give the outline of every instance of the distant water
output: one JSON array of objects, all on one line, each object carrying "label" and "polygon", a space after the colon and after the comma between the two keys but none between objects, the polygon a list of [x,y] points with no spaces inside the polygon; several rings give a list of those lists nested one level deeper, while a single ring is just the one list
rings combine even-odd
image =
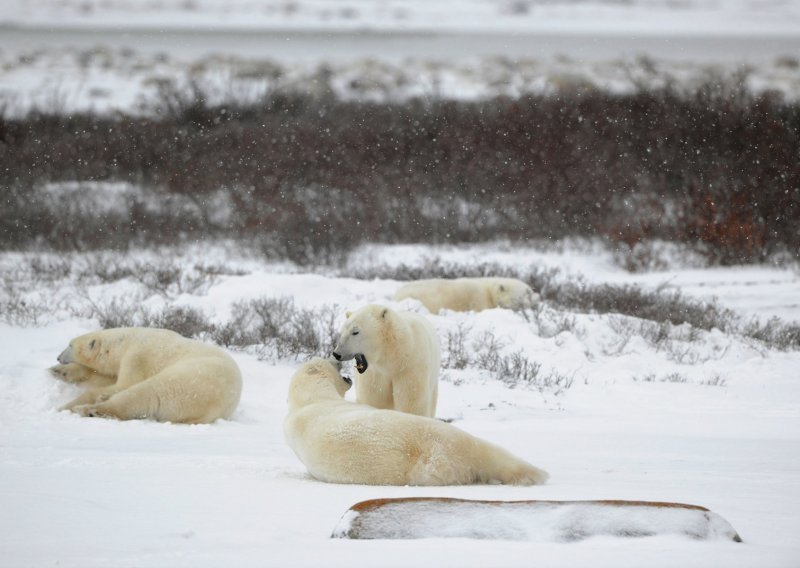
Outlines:
[{"label": "distant water", "polygon": [[779,56],[790,55],[800,58],[800,36],[739,36],[613,35],[539,34],[356,32],[344,32],[236,30],[177,30],[53,29],[0,27],[0,44],[3,48],[25,51],[38,48],[72,48],[85,49],[101,46],[118,49],[128,47],[145,53],[162,52],[181,58],[193,58],[218,53],[257,59],[273,59],[281,61],[347,60],[372,57],[389,60],[409,58],[450,60],[480,57],[504,56],[513,59],[547,59],[561,55],[577,60],[593,61],[633,57],[643,55],[659,59],[728,63],[737,62],[753,64],[772,62]]}]

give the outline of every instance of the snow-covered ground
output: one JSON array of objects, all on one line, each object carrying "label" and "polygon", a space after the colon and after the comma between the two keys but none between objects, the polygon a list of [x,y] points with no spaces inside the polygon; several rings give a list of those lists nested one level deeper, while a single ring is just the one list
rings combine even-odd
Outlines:
[{"label": "snow-covered ground", "polygon": [[800,31],[800,5],[792,0],[627,0],[385,0],[6,0],[0,10],[0,23],[21,27],[61,28],[65,27],[148,28],[173,29],[210,29],[311,30],[442,31],[525,33],[548,31],[626,34],[674,34],[682,36],[700,33],[791,35]]},{"label": "snow-covered ground", "polygon": [[[37,255],[38,263],[16,253],[0,255],[4,300],[13,294],[32,305],[49,302],[35,325],[0,324],[0,556],[3,566],[447,566],[528,566],[533,561],[546,566],[798,566],[800,548],[796,535],[800,525],[800,352],[769,349],[755,341],[714,331],[693,333],[684,326],[670,328],[670,341],[657,344],[638,332],[641,321],[612,314],[563,313],[545,305],[533,319],[501,309],[474,314],[445,313],[430,316],[444,343],[464,330],[467,346],[477,346],[491,332],[503,353],[519,352],[541,365],[542,375],[572,378],[569,389],[508,384],[473,366],[442,371],[438,416],[453,419],[456,426],[497,443],[550,472],[551,482],[541,487],[478,486],[434,488],[342,486],[313,481],[282,439],[288,382],[298,360],[258,360],[253,351],[233,352],[245,378],[242,403],[232,420],[195,426],[80,418],[54,409],[76,395],[76,388],[54,380],[45,372],[70,338],[97,327],[97,321],[76,315],[82,306],[116,301],[157,309],[169,304],[196,307],[215,321],[226,321],[234,302],[263,296],[292,298],[301,308],[336,304],[342,311],[371,301],[388,302],[399,281],[361,280],[238,257],[231,249],[198,247],[177,258],[174,251],[127,253],[119,262],[173,259],[181,267],[197,263],[226,268],[204,286],[156,291],[134,279],[83,279],[54,270],[45,278],[29,279],[31,265],[39,271],[58,255]],[[699,541],[670,536],[629,539],[598,537],[575,543],[468,540],[351,541],[328,538],[342,513],[358,500],[402,496],[439,496],[488,499],[622,499],[675,501],[705,505],[728,520],[745,542]],[[569,246],[544,249],[484,245],[480,247],[388,247],[361,250],[350,259],[350,267],[389,262],[412,264],[434,258],[465,264],[489,261],[520,266],[533,264],[561,268],[564,277],[657,285],[665,279],[688,294],[716,292],[721,302],[752,313],[798,320],[799,272],[790,268],[673,269],[668,273],[628,275],[598,248]],[[738,292],[748,284],[771,298],[769,307]],[[89,257],[74,254],[68,264],[80,267]],[[421,309],[409,301],[397,307]]]},{"label": "snow-covered ground", "polygon": [[181,88],[191,81],[207,88],[205,94],[218,101],[254,101],[271,90],[315,92],[327,90],[347,99],[393,101],[416,97],[442,97],[467,99],[600,88],[621,92],[670,79],[689,86],[737,73],[753,91],[776,90],[795,100],[800,94],[800,3],[790,0],[764,2],[753,0],[662,0],[608,1],[462,0],[458,2],[402,0],[375,2],[368,0],[228,1],[204,0],[10,0],[0,3],[0,110],[18,115],[32,108],[67,113],[76,111],[150,113],[158,88],[171,83]]},{"label": "snow-covered ground", "polygon": [[[660,87],[669,82],[690,89],[696,85],[739,82],[756,93],[776,90],[792,101],[800,97],[800,61],[794,53],[800,53],[800,33],[797,40],[786,44],[784,50],[750,51],[740,59],[727,60],[670,59],[640,57],[634,46],[627,55],[597,50],[605,57],[561,56],[546,49],[544,56],[499,55],[505,47],[500,43],[484,52],[459,55],[449,53],[474,42],[472,36],[461,36],[457,42],[434,42],[419,55],[402,57],[403,49],[388,57],[380,53],[370,55],[370,44],[354,49],[345,41],[322,56],[318,50],[324,47],[312,41],[302,60],[294,60],[282,50],[258,49],[260,55],[216,54],[176,55],[124,45],[93,43],[91,35],[76,46],[70,37],[65,45],[46,43],[38,47],[31,46],[0,51],[0,108],[8,115],[21,115],[31,109],[61,113],[78,112],[152,114],[167,101],[159,93],[191,95],[190,84],[198,87],[211,104],[255,104],[274,92],[333,94],[345,100],[400,102],[413,98],[442,98],[471,100],[501,96],[517,97],[527,94],[551,94],[596,90],[624,93],[641,88]],[[594,42],[580,43],[582,51],[593,52]],[[715,47],[728,54],[727,41]],[[439,45],[443,45],[438,55],[426,53]],[[755,49],[764,44],[759,40],[751,40]],[[617,45],[614,40],[608,40],[606,49]],[[179,37],[166,46],[180,45]],[[699,41],[696,48],[702,50],[706,43]],[[238,38],[226,38],[235,44]]]}]

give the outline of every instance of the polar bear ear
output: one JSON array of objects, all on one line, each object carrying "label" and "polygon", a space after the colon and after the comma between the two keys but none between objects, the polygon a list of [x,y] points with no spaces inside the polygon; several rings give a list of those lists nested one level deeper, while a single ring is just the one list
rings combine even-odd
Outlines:
[{"label": "polar bear ear", "polygon": [[499,286],[499,291],[501,292],[505,292],[505,289],[506,291],[505,285],[501,284]]},{"label": "polar bear ear", "polygon": [[381,313],[381,317],[382,319],[386,319],[387,311],[388,313],[388,308],[384,308]]},{"label": "polar bear ear", "polygon": [[347,310],[345,313],[346,320],[347,318],[348,320],[351,316],[352,315],[352,311]]}]

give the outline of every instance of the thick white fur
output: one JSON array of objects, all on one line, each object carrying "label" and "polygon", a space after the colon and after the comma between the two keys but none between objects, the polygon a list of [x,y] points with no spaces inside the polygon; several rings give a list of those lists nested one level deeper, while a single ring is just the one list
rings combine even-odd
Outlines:
[{"label": "thick white fur", "polygon": [[414,281],[404,285],[395,293],[394,300],[399,301],[409,298],[417,299],[432,313],[437,313],[443,309],[458,311],[478,311],[495,308],[526,309],[535,307],[540,297],[526,284],[519,279],[484,277],[482,278],[433,279]]},{"label": "thick white fur", "polygon": [[145,328],[118,328],[89,333],[73,339],[58,359],[60,363],[50,369],[54,376],[70,382],[83,384],[87,387],[84,393],[63,407],[84,416],[106,416],[124,420],[148,418],[163,422],[208,423],[221,418],[229,418],[236,408],[240,399],[242,384],[240,371],[233,359],[220,348],[187,338],[168,330]]},{"label": "thick white fur", "polygon": [[288,396],[289,413],[283,425],[286,441],[313,477],[325,482],[376,485],[453,485],[483,483],[498,483],[520,485],[542,484],[548,479],[547,473],[514,456],[506,450],[438,420],[344,401],[343,397],[349,386],[332,361],[316,358],[300,367],[292,379]]},{"label": "thick white fur", "polygon": [[438,336],[433,326],[424,316],[409,312],[399,312],[373,303],[349,314],[340,332],[340,336],[334,351],[342,360],[348,360],[361,353],[367,358],[368,369],[356,378],[357,402],[379,408],[390,409],[413,414],[432,417],[435,413],[438,393],[438,380],[441,356]]}]

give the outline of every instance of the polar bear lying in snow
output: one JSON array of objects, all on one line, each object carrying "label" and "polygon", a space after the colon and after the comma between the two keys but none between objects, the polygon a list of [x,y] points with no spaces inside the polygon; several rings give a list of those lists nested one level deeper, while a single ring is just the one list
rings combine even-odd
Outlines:
[{"label": "polar bear lying in snow", "polygon": [[49,370],[57,378],[86,386],[85,392],[62,408],[87,416],[106,416],[124,420],[149,418],[164,422],[209,423],[221,418],[229,418],[236,408],[240,399],[242,384],[239,368],[230,356],[217,347],[183,337],[173,331],[147,328],[117,328],[88,333],[72,340],[67,348],[58,357],[59,364]]},{"label": "polar bear lying in snow", "polygon": [[326,482],[377,485],[447,485],[485,483],[526,485],[543,484],[548,477],[547,473],[514,456],[503,449],[438,420],[349,402],[342,399],[352,382],[341,375],[334,361],[316,358],[300,367],[292,378],[288,397],[289,413],[283,425],[286,441],[313,477]]},{"label": "polar bear lying in snow", "polygon": [[424,316],[409,312],[400,312],[373,303],[348,314],[332,355],[338,360],[356,359],[357,369],[361,375],[356,382],[357,402],[378,408],[391,409],[418,415],[433,417],[436,409],[440,363],[440,347],[437,333],[432,325]]},{"label": "polar bear lying in snow", "polygon": [[539,296],[526,284],[520,280],[512,278],[481,277],[481,278],[433,279],[414,281],[404,285],[395,293],[394,300],[399,301],[409,298],[417,299],[432,313],[437,313],[443,309],[458,311],[480,311],[499,307],[516,310],[534,308],[539,300]]}]

